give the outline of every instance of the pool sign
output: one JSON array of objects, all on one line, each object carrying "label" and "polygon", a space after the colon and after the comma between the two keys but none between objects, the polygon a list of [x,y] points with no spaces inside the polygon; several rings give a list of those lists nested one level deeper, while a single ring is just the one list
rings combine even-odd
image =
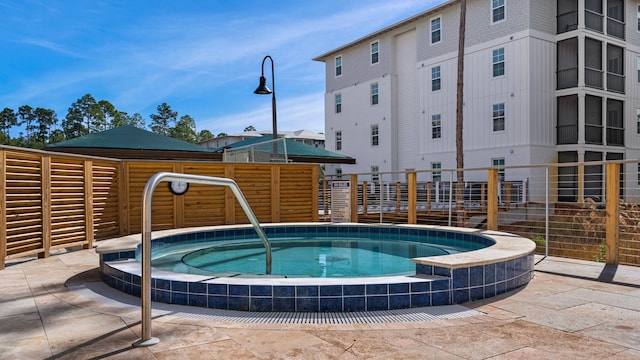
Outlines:
[{"label": "pool sign", "polygon": [[351,222],[351,192],[350,181],[347,180],[331,181],[331,218],[332,222]]}]

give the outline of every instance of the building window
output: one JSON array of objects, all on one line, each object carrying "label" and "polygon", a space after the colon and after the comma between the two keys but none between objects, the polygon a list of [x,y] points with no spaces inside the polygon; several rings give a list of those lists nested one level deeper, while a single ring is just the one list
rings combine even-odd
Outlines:
[{"label": "building window", "polygon": [[493,122],[493,131],[504,131],[505,129],[505,118],[504,103],[500,103],[498,104],[493,104],[492,116]]},{"label": "building window", "polygon": [[371,126],[371,146],[378,146],[379,142],[379,126],[376,124],[372,125]]},{"label": "building window", "polygon": [[379,171],[379,167],[376,165],[372,166],[371,167],[371,178],[373,183],[379,182],[380,178]]},{"label": "building window", "polygon": [[640,135],[640,108],[637,108],[636,111],[636,118],[637,130],[637,134]]},{"label": "building window", "polygon": [[639,85],[640,83],[640,56],[638,56],[637,59],[637,81]]},{"label": "building window", "polygon": [[432,91],[436,91],[441,89],[441,68],[440,66],[436,66],[432,68],[431,69],[431,70]]},{"label": "building window", "polygon": [[505,0],[492,0],[492,23],[495,23],[501,21],[505,19]]},{"label": "building window", "polygon": [[337,179],[342,179],[342,176],[343,172],[342,168],[336,168],[335,171]]},{"label": "building window", "polygon": [[342,150],[342,131],[338,130],[340,131],[336,131],[335,135],[335,139],[336,143],[335,142],[335,147],[337,151]]},{"label": "building window", "polygon": [[437,139],[441,138],[441,114],[436,114],[432,115],[432,139]]},{"label": "building window", "polygon": [[505,71],[504,48],[500,48],[492,51],[493,76],[494,77],[496,77],[504,75]]},{"label": "building window", "polygon": [[[433,171],[432,174],[432,181],[435,182],[441,182],[442,178],[442,176],[441,171]],[[431,163],[431,169],[434,170],[440,170],[441,168],[441,163],[439,162],[433,162],[435,163]]]},{"label": "building window", "polygon": [[335,76],[338,77],[342,75],[342,56],[337,56],[335,59]]},{"label": "building window", "polygon": [[337,113],[341,113],[341,94],[335,94],[335,112]]},{"label": "building window", "polygon": [[638,178],[637,182],[638,180],[638,185],[640,185],[640,162],[637,166],[637,174],[638,172],[637,176]]},{"label": "building window", "polygon": [[431,44],[435,44],[440,42],[441,40],[441,18],[439,17],[431,20]]},{"label": "building window", "polygon": [[505,167],[505,162],[504,158],[494,158],[496,159],[492,159],[492,167],[496,168],[500,168],[498,170],[498,181],[500,182],[504,182],[505,180],[505,172],[504,165]]},{"label": "building window", "polygon": [[377,41],[372,43],[371,44],[371,65],[376,64],[379,62],[379,42]]},{"label": "building window", "polygon": [[378,83],[375,83],[371,84],[370,92],[371,100],[371,105],[377,105],[378,103],[379,98],[378,95]]},{"label": "building window", "polygon": [[640,33],[640,4],[638,5],[637,14],[637,29]]}]

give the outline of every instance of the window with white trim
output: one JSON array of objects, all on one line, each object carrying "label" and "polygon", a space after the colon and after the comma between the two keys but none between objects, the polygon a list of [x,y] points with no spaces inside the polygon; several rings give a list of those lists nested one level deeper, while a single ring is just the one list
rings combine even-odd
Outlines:
[{"label": "window with white trim", "polygon": [[492,160],[492,167],[496,168],[500,168],[498,170],[498,181],[500,182],[504,182],[505,180],[505,168],[504,170],[505,163],[505,159],[503,158],[495,158],[493,159]]},{"label": "window with white trim", "polygon": [[493,104],[492,114],[493,124],[493,130],[494,132],[498,131],[502,131],[505,130],[505,114],[504,103],[500,103],[498,104]]},{"label": "window with white trim", "polygon": [[335,171],[337,179],[342,179],[342,176],[343,172],[342,168],[339,168],[339,167],[335,169]]},{"label": "window with white trim", "polygon": [[[442,180],[442,176],[441,171],[433,171],[432,174],[432,181],[435,182],[441,182]],[[431,169],[434,170],[440,170],[441,168],[441,162],[434,162],[432,163],[431,164]]]},{"label": "window with white trim", "polygon": [[373,124],[375,125],[371,125],[371,131],[370,129],[371,137],[371,146],[378,146],[379,144],[379,128],[378,124]]},{"label": "window with white trim", "polygon": [[441,114],[433,114],[432,117],[431,121],[432,139],[437,139],[441,138]]},{"label": "window with white trim", "polygon": [[335,76],[338,77],[342,75],[342,56],[336,56],[335,59]]},{"label": "window with white trim", "polygon": [[337,94],[335,94],[335,112],[337,113],[341,113],[342,108],[341,107],[341,102],[342,104],[341,98],[341,94],[339,93]]},{"label": "window with white trim", "polygon": [[430,29],[430,43],[433,44],[439,43],[441,40],[441,18],[439,17],[431,20]]},{"label": "window with white trim", "polygon": [[637,130],[637,134],[640,135],[640,108],[637,108],[636,111],[636,118]]},{"label": "window with white trim", "polygon": [[372,43],[371,44],[370,48],[371,52],[371,65],[376,64],[379,62],[379,42],[377,41]]},{"label": "window with white trim", "polygon": [[505,61],[504,48],[500,48],[492,50],[492,71],[493,77],[501,76],[505,74]]},{"label": "window with white trim", "polygon": [[492,23],[495,23],[501,21],[505,19],[505,0],[492,0],[492,7],[491,11],[492,17]]},{"label": "window with white trim", "polygon": [[339,130],[335,132],[335,147],[337,151],[342,150],[342,132],[343,131]]},{"label": "window with white trim", "polygon": [[441,89],[441,68],[440,66],[436,66],[431,68],[431,79],[432,91],[436,91]]},{"label": "window with white trim", "polygon": [[637,15],[637,29],[640,33],[640,4],[638,4]]},{"label": "window with white trim", "polygon": [[372,83],[370,89],[370,101],[371,105],[377,105],[379,100],[378,91],[378,83]]},{"label": "window with white trim", "polygon": [[379,182],[380,178],[379,171],[379,166],[375,165],[371,166],[371,176],[372,182],[376,183]]},{"label": "window with white trim", "polygon": [[640,56],[638,56],[637,59],[637,81],[639,85],[640,83]]}]

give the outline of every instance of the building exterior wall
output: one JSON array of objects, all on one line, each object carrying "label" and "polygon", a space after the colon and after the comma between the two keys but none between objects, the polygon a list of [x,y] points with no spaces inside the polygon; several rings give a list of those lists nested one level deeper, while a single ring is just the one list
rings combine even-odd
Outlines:
[{"label": "building exterior wall", "polygon": [[[504,165],[532,165],[558,162],[558,152],[572,151],[577,153],[582,162],[585,152],[600,152],[604,160],[608,153],[616,154],[623,153],[625,159],[636,158],[640,153],[637,112],[640,107],[640,81],[638,71],[640,32],[637,28],[638,1],[625,0],[625,40],[585,28],[585,0],[505,0],[505,20],[491,23],[491,0],[468,0],[467,5],[464,92],[464,133],[465,167],[486,167],[492,165],[492,159],[504,159]],[[433,163],[440,163],[442,169],[455,169],[455,129],[459,1],[451,1],[328,53],[316,59],[327,63],[327,88],[325,120],[328,150],[335,151],[335,142],[330,140],[337,128],[342,128],[342,150],[337,151],[356,158],[357,164],[329,166],[325,172],[333,174],[338,166],[343,173],[370,172],[373,165],[379,165],[379,171],[429,170]],[[603,76],[606,84],[607,72],[606,45],[611,44],[624,49],[625,93],[585,86],[585,37],[603,42]],[[602,114],[604,144],[585,144],[585,117],[584,100],[587,95],[601,96],[605,105],[608,98],[624,101],[624,146],[606,145],[607,117],[606,107]],[[577,95],[579,99],[578,122],[579,141],[574,144],[558,145],[557,132],[558,96]],[[557,89],[558,40],[578,38],[578,85],[565,89]],[[575,30],[558,34],[556,30],[558,1],[576,2],[579,22]],[[369,88],[361,83],[380,82],[380,105],[372,108],[364,98]],[[504,49],[505,75],[493,77],[493,50]],[[369,139],[368,127],[373,120],[381,124],[379,146],[373,150],[367,146]],[[505,130],[493,130],[493,106],[497,104],[504,104]],[[380,64],[370,65],[370,45],[372,41],[379,41]],[[440,21],[441,41],[431,44],[431,22],[434,18]],[[432,138],[432,115],[441,115],[441,138]],[[440,66],[441,89],[432,91],[432,69]],[[339,55],[343,59],[343,75],[335,78],[334,58]],[[334,93],[342,93],[342,114],[335,114]],[[515,180],[526,178],[528,174],[510,170],[505,177],[515,176]],[[638,181],[638,168],[625,177]],[[604,23],[606,28],[607,2],[603,1]],[[355,123],[368,125],[356,129]]]}]

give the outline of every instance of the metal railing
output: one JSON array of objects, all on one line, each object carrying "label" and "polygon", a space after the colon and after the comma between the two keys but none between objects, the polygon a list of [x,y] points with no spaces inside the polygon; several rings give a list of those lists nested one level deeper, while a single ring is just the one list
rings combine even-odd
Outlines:
[{"label": "metal railing", "polygon": [[142,243],[141,252],[142,268],[141,285],[142,337],[132,344],[135,346],[150,346],[159,342],[159,339],[151,337],[151,237],[152,223],[151,219],[152,209],[152,201],[153,193],[159,183],[163,182],[181,182],[222,186],[230,188],[247,216],[264,245],[266,254],[266,273],[270,275],[271,271],[272,256],[271,247],[266,235],[260,225],[243,194],[237,184],[232,179],[166,172],[160,172],[152,176],[147,182],[144,189],[142,200]]},{"label": "metal railing", "polygon": [[[500,168],[465,169],[464,200],[462,209],[456,203],[456,170],[449,169],[406,172],[343,174],[340,180],[350,180],[356,193],[352,198],[353,203],[351,221],[365,223],[410,223],[490,229],[510,232],[533,239],[538,245],[538,254],[597,261],[613,261],[620,264],[640,266],[640,162],[636,160],[619,161],[615,160],[553,164],[534,166],[507,166]],[[319,187],[320,220],[331,221],[331,202],[330,183],[338,178],[328,174]],[[619,187],[611,194],[607,194],[608,189],[615,186]],[[620,168],[619,175],[611,172],[616,166]],[[608,207],[619,210],[619,218]],[[606,157],[617,155],[609,152]]]}]

